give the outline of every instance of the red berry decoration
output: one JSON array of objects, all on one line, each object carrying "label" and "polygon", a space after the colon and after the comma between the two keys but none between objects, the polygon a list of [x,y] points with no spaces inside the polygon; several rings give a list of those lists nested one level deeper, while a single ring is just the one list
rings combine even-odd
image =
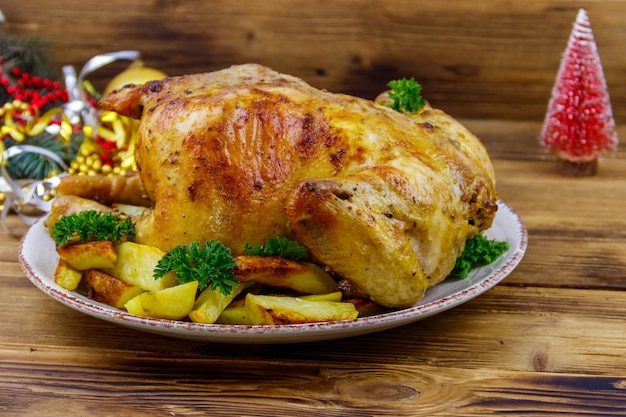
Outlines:
[{"label": "red berry decoration", "polygon": [[574,176],[591,176],[596,174],[599,157],[612,155],[616,151],[618,140],[611,105],[601,63],[587,14],[584,9],[580,9],[575,22],[559,68],[540,138],[541,145],[557,155],[560,172],[565,175]]}]

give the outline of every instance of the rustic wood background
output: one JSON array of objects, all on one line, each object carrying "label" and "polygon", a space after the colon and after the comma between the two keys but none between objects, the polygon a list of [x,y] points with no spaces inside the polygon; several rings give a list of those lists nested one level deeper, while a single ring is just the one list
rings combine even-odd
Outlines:
[{"label": "rustic wood background", "polygon": [[[563,50],[579,7],[587,9],[604,68],[621,137],[626,136],[626,0],[377,0],[211,0],[5,0],[0,2],[6,34],[38,37],[47,42],[54,64],[80,67],[95,54],[125,49],[139,49],[146,64],[173,74],[210,71],[245,62],[257,62],[301,77],[316,87],[373,98],[394,78],[415,76],[432,104],[459,118],[484,141],[496,167],[500,196],[520,214],[529,232],[529,248],[520,266],[501,284],[468,303],[419,323],[359,338],[306,344],[235,346],[159,338],[87,317],[45,296],[26,279],[17,260],[19,239],[0,229],[0,399],[0,415],[64,417],[68,415],[146,416],[256,415],[261,416],[472,416],[525,414],[607,416],[626,414],[626,245],[626,152],[621,147],[615,158],[603,160],[597,177],[571,179],[557,175],[554,161],[548,161],[536,141]],[[111,65],[91,80],[102,85],[119,69]],[[14,215],[8,218],[11,231],[25,229]]]},{"label": "rustic wood background", "polygon": [[[215,70],[239,63],[257,62],[300,77],[319,88],[373,99],[391,79],[414,76],[423,86],[424,96],[434,105],[459,118],[485,118],[542,121],[560,60],[579,7],[587,10],[601,57],[617,122],[626,122],[626,1],[502,0],[392,0],[378,1],[356,0],[176,0],[60,0],[53,2],[41,0],[9,0],[0,5],[5,16],[4,32],[11,35],[36,36],[47,43],[53,63],[59,66],[70,64],[79,68],[95,54],[124,49],[139,49],[146,65],[159,68],[172,75]],[[121,69],[112,66],[95,73],[91,80],[99,87]]]}]

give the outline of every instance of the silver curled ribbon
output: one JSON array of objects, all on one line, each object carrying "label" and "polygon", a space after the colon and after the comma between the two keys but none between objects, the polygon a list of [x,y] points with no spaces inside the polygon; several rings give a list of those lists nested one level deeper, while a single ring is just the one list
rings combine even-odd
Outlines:
[{"label": "silver curled ribbon", "polygon": [[5,195],[4,208],[0,216],[3,228],[7,231],[6,220],[7,213],[11,210],[15,211],[23,222],[30,226],[40,217],[50,211],[54,193],[64,173],[41,180],[29,180],[25,179],[15,180],[10,177],[6,167],[8,160],[12,157],[26,152],[39,154],[54,161],[65,171],[68,167],[63,160],[53,152],[39,146],[25,145],[15,145],[5,150],[0,157],[0,171],[2,175],[0,182],[0,189]]},{"label": "silver curled ribbon", "polygon": [[83,67],[78,75],[73,67],[68,65],[63,67],[63,72],[65,81],[65,85],[68,93],[68,101],[64,107],[65,113],[72,124],[77,124],[82,120],[83,124],[92,128],[92,133],[97,131],[98,116],[97,109],[87,101],[84,86],[85,77],[92,72],[118,60],[126,60],[133,61],[139,59],[140,55],[138,51],[132,50],[123,50],[95,56],[88,60]]},{"label": "silver curled ribbon", "polygon": [[[39,146],[23,144],[12,146],[6,149],[0,157],[0,192],[4,193],[5,197],[4,207],[0,214],[0,220],[4,229],[8,231],[5,218],[10,210],[16,212],[22,221],[29,226],[51,210],[53,198],[62,176],[67,175],[67,165],[57,154]],[[85,77],[94,71],[113,62],[120,60],[128,60],[133,61],[140,58],[140,52],[132,50],[123,50],[94,56],[86,62],[78,75],[73,66],[63,66],[64,83],[68,93],[68,102],[62,106],[62,113],[72,125],[77,125],[82,122],[83,126],[91,128],[91,132],[97,132],[98,116],[97,109],[88,102],[84,87]],[[21,153],[34,153],[39,154],[54,161],[63,169],[63,173],[42,180],[22,179],[13,179],[9,174],[6,166],[9,159]],[[49,126],[52,130],[55,126]]]}]

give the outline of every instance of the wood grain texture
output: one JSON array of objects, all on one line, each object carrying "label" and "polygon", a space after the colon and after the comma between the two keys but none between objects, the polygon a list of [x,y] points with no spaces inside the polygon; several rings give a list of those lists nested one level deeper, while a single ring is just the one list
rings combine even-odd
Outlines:
[{"label": "wood grain texture", "polygon": [[[148,0],[126,1],[63,0],[55,1],[3,2],[4,33],[23,36],[35,35],[48,42],[53,64],[80,67],[93,55],[120,49],[138,49],[146,63],[174,74],[209,71],[244,62],[258,62],[301,77],[317,87],[373,98],[390,79],[413,76],[423,84],[425,97],[462,121],[484,141],[494,161],[500,197],[519,213],[529,231],[529,248],[519,267],[498,286],[459,307],[414,324],[376,334],[335,341],[287,345],[233,345],[183,341],[146,334],[98,320],[69,309],[43,294],[26,279],[17,260],[19,238],[27,228],[14,216],[8,216],[9,233],[0,229],[0,415],[15,416],[401,416],[567,415],[616,416],[626,415],[626,152],[620,147],[615,158],[602,160],[597,177],[568,179],[557,174],[555,161],[538,146],[537,139],[560,58],[579,6],[587,8],[603,63],[621,138],[626,136],[626,60],[625,1],[504,0],[392,1],[368,2],[363,0],[307,1]],[[93,81],[102,85],[123,66],[113,65],[94,74]]]},{"label": "wood grain texture", "polygon": [[[580,1],[540,0],[511,1],[507,0],[386,1],[348,0],[314,2],[301,0],[241,1],[222,0],[132,1],[62,0],[51,4],[43,0],[5,2],[2,7],[6,19],[5,30],[8,34],[24,36],[35,35],[48,43],[53,64],[80,67],[91,57],[101,53],[125,49],[140,50],[146,64],[159,68],[172,75],[215,70],[239,63],[256,62],[301,77],[316,87],[372,98],[385,89],[388,80],[413,76],[423,84],[425,97],[433,104],[459,117],[529,120],[539,121],[543,119],[560,60],[579,7],[587,9],[600,54],[618,122],[626,122],[626,56],[623,52],[626,36],[623,26],[626,4],[623,0]],[[102,87],[121,67],[113,65],[94,74],[92,81]]]}]

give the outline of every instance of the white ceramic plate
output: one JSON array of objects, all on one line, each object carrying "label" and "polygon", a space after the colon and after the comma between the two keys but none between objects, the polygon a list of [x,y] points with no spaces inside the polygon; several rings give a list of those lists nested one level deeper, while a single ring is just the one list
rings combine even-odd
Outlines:
[{"label": "white ceramic plate", "polygon": [[415,307],[350,321],[289,325],[263,326],[243,326],[200,324],[188,322],[142,318],[91,300],[78,293],[66,290],[54,283],[53,275],[58,259],[53,241],[40,220],[31,227],[22,239],[19,252],[19,259],[25,273],[35,286],[54,299],[85,314],[117,324],[151,333],[178,338],[214,342],[241,343],[288,343],[317,341],[343,338],[376,332],[400,326],[435,315],[472,299],[494,286],[512,272],[522,259],[527,246],[527,230],[519,217],[506,203],[498,202],[499,208],[493,225],[486,233],[487,237],[509,242],[510,249],[495,262],[487,266],[473,270],[467,278],[460,280],[447,280],[428,290],[424,298]]}]

